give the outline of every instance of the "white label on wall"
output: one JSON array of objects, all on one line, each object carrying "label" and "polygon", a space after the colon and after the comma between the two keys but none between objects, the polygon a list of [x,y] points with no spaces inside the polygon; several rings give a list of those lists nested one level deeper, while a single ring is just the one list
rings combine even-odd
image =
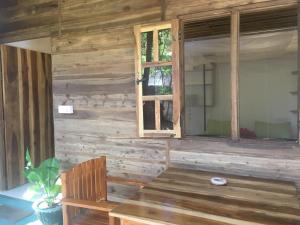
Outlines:
[{"label": "white label on wall", "polygon": [[74,113],[73,108],[73,106],[69,105],[59,105],[58,108],[58,113],[61,114],[72,114]]}]

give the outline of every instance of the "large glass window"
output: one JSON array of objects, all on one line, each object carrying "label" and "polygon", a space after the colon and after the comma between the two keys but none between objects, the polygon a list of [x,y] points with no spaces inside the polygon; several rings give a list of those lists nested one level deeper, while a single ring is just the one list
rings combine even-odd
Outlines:
[{"label": "large glass window", "polygon": [[230,137],[231,133],[231,121],[230,108],[231,104],[230,91],[230,17],[223,17],[221,18],[213,19],[202,21],[196,21],[185,25],[185,85],[185,131],[186,135],[217,136],[226,137]]},{"label": "large glass window", "polygon": [[[287,9],[279,11],[271,11],[262,13],[241,15],[240,56],[240,77],[239,81],[240,105],[240,138],[270,139],[275,139],[296,140],[298,135],[297,121],[298,109],[298,85],[297,87],[298,79],[297,64],[298,58],[297,54],[298,50],[298,37],[296,28],[297,22],[297,14],[295,9]],[[261,18],[257,27],[252,18]]]}]

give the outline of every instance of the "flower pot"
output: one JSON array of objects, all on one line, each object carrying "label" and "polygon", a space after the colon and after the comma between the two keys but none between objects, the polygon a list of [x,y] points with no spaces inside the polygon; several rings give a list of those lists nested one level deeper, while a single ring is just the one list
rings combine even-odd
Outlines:
[{"label": "flower pot", "polygon": [[40,201],[33,204],[33,207],[38,218],[42,223],[44,225],[63,225],[62,208],[63,207],[59,204],[56,205],[50,208],[42,207],[46,204],[42,201]]}]

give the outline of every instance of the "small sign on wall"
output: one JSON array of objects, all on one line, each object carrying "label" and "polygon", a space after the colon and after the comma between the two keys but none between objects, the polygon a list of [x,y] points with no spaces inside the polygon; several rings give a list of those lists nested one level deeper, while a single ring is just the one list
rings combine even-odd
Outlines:
[{"label": "small sign on wall", "polygon": [[69,105],[59,105],[58,108],[58,113],[61,114],[72,114],[74,113],[73,106]]}]

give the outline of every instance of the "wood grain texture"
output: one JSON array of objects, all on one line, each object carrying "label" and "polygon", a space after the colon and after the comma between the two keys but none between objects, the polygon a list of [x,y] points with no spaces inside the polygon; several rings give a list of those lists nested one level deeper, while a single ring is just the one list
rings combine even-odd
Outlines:
[{"label": "wood grain texture", "polygon": [[[6,161],[5,142],[5,128],[4,113],[4,109],[3,82],[2,60],[0,59],[1,60],[0,65],[0,77],[1,75],[0,84],[0,189],[1,191],[6,190],[7,185],[6,174]],[[1,55],[0,53],[0,57],[1,59]]]},{"label": "wood grain texture", "polygon": [[[293,224],[298,224],[300,221],[300,207],[297,199],[296,188],[294,184],[290,182],[252,178],[231,175],[219,173],[215,173],[174,168],[170,168],[155,179],[138,192],[136,196],[126,201],[120,206],[114,209],[110,212],[110,216],[116,217],[127,222],[128,225],[137,223],[152,224],[171,224],[175,225],[194,224],[202,224],[211,225],[218,224],[253,225],[268,224],[272,225]],[[218,176],[225,177],[229,183],[225,186],[212,186],[209,179],[214,176]]]},{"label": "wood grain texture", "polygon": [[49,36],[56,35],[57,31],[57,27],[58,4],[57,0],[30,0],[26,1],[19,1],[14,4],[7,4],[3,7],[0,8],[0,43],[4,43],[29,39],[45,37]]},{"label": "wood grain texture", "polygon": [[[68,171],[62,173],[62,189],[63,201],[62,199],[64,223],[65,225],[78,224],[108,224],[108,212],[119,205],[119,204],[107,201],[106,157],[101,157],[87,161],[75,166]],[[81,209],[89,210],[83,213]]]},{"label": "wood grain texture", "polygon": [[[7,30],[0,33],[0,43],[18,40],[48,36],[52,37],[53,67],[53,96],[56,155],[63,163],[63,167],[69,167],[74,164],[102,155],[108,156],[108,164],[109,174],[125,178],[149,181],[166,169],[167,162],[174,166],[199,169],[220,170],[237,174],[292,180],[299,181],[299,147],[276,143],[271,144],[259,143],[250,144],[240,143],[234,144],[227,140],[209,140],[196,138],[173,141],[162,139],[137,139],[136,132],[137,128],[136,111],[134,56],[135,43],[133,32],[133,25],[140,24],[158,22],[162,19],[173,19],[187,14],[212,15],[211,10],[217,9],[227,13],[234,7],[258,9],[267,3],[271,3],[277,7],[285,5],[295,4],[297,0],[234,0],[230,1],[218,0],[169,0],[161,1],[119,0],[115,1],[101,0],[60,0],[60,6],[56,0],[35,0],[17,1],[0,1],[1,7],[1,14],[6,16],[0,23]],[[135,192],[136,188],[123,185],[109,184],[110,197],[119,199],[128,197]],[[69,116],[57,114],[57,105],[74,105],[75,114]],[[52,80],[47,79],[50,87]],[[49,104],[53,101],[49,98]]]},{"label": "wood grain texture", "polygon": [[25,164],[25,151],[29,147],[34,165],[39,165],[41,161],[54,155],[53,136],[52,101],[47,99],[52,99],[52,87],[48,80],[51,79],[51,68],[49,64],[51,56],[46,54],[39,53],[32,51],[6,46],[1,46],[3,81],[3,89],[4,103],[3,107],[4,113],[5,135],[5,151],[7,188],[12,188],[24,183],[25,181],[23,173]]},{"label": "wood grain texture", "polygon": [[[108,158],[108,173],[112,176],[139,180],[143,182],[148,182],[166,169],[167,160],[170,156],[170,164],[175,166],[199,169],[222,170],[234,173],[254,176],[292,180],[298,180],[299,148],[295,146],[291,148],[275,143],[268,148],[275,148],[274,152],[265,150],[264,144],[258,143],[250,146],[228,144],[227,140],[211,141],[196,138],[174,141],[137,138],[136,100],[135,91],[135,67],[134,63],[135,45],[133,24],[155,23],[161,19],[157,15],[157,2],[117,1],[121,4],[111,9],[112,3],[104,5],[107,1],[93,0],[88,2],[79,0],[69,0],[62,3],[62,35],[52,39],[53,65],[54,110],[56,155],[63,163],[64,167],[69,167],[74,164],[105,154]],[[186,13],[199,13],[217,8],[227,10],[234,6],[249,6],[249,1],[242,0],[230,1],[197,1],[187,0],[183,1],[165,0],[166,18],[173,18]],[[111,198],[119,200],[130,197],[137,189],[126,185],[110,184],[108,190]],[[73,105],[75,110],[73,115],[61,115],[57,113],[57,105]],[[252,3],[266,3],[267,1],[260,0]],[[137,14],[129,17],[129,12]],[[86,13],[90,11],[90,18]],[[117,19],[115,12],[119,13]],[[147,5],[148,9],[142,9]]]},{"label": "wood grain texture", "polygon": [[177,0],[167,0],[166,19],[171,19],[175,18],[180,15],[182,16],[191,14],[216,10],[230,10],[233,8],[252,8],[256,9],[260,7],[265,7],[266,5],[270,6],[270,3],[274,6],[294,4],[294,5],[298,2],[295,0],[239,0],[228,1],[220,0],[213,0],[209,1],[205,0],[187,0],[183,1]]},{"label": "wood grain texture", "polygon": [[231,94],[231,137],[233,140],[237,140],[240,138],[239,129],[239,75],[239,68],[240,58],[239,60],[240,48],[240,13],[237,11],[233,11],[231,17],[231,48],[230,52],[231,56],[231,62],[230,60],[231,66],[230,84]]}]

